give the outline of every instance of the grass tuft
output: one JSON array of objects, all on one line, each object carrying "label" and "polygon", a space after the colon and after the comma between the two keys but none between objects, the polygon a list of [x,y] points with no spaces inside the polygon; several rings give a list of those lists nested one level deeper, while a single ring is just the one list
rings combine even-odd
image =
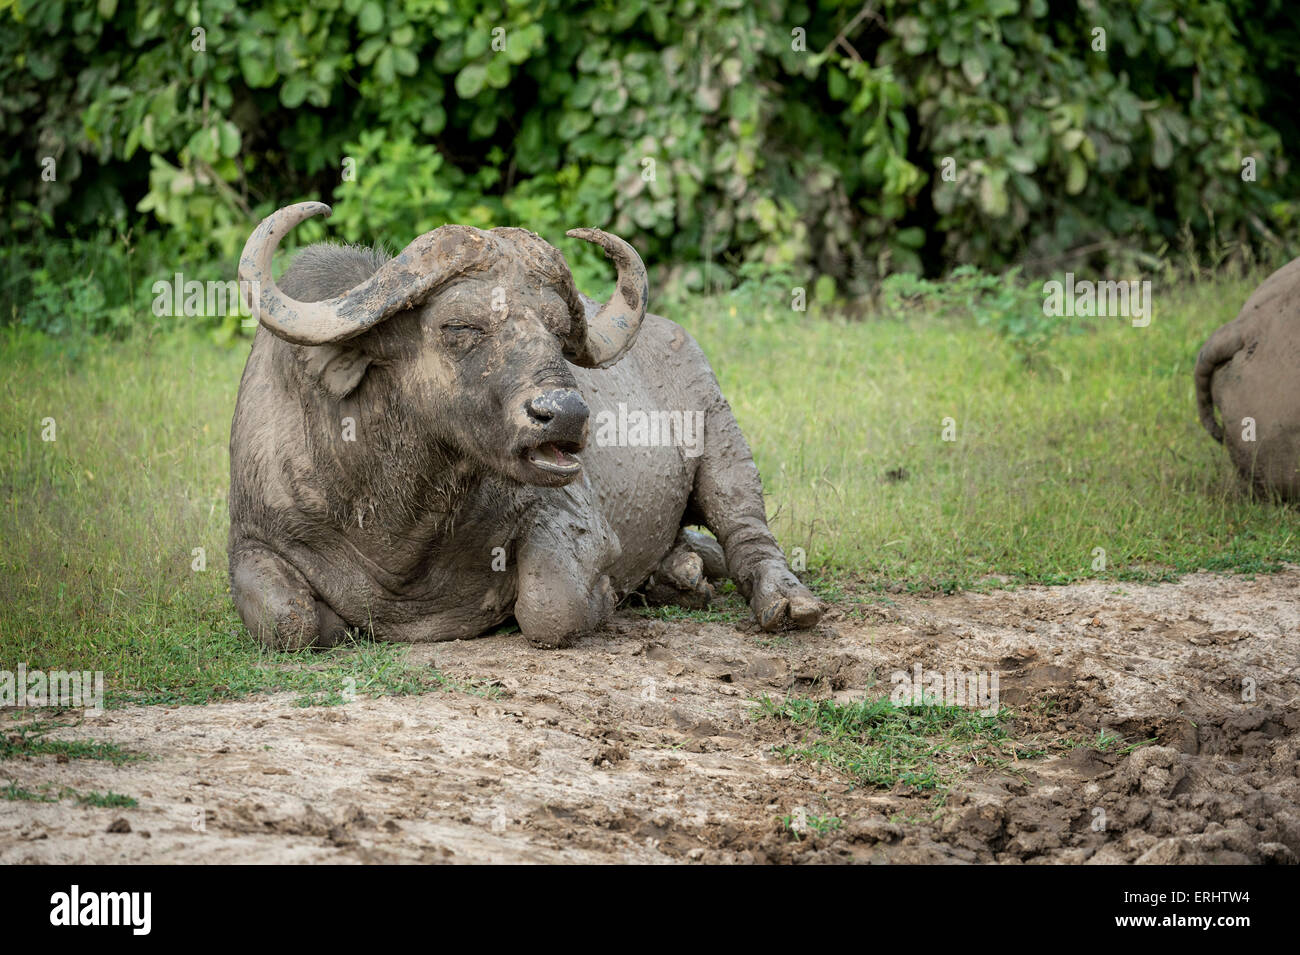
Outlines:
[{"label": "grass tuft", "polygon": [[1009,741],[1006,710],[991,716],[957,707],[934,705],[897,705],[887,700],[866,700],[854,703],[792,698],[777,702],[765,697],[760,702],[759,717],[783,721],[805,730],[805,737],[797,744],[776,747],[775,752],[787,760],[820,762],[840,771],[859,784],[889,789],[900,783],[918,790],[943,789],[971,761],[979,762],[981,756],[1002,759],[1000,744]]},{"label": "grass tuft", "polygon": [[0,761],[14,759],[48,755],[70,759],[104,760],[119,765],[142,759],[142,755],[125,751],[115,743],[91,740],[70,740],[50,739],[46,735],[50,730],[71,725],[65,723],[38,722],[25,725],[9,733],[0,733]]}]

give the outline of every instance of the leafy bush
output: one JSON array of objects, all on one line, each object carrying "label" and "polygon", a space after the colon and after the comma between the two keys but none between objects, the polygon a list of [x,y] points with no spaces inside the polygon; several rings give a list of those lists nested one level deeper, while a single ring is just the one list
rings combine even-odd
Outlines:
[{"label": "leafy bush", "polygon": [[[1020,261],[1032,272],[1070,264],[1126,270],[1148,263],[1185,230],[1200,244],[1277,244],[1295,220],[1296,175],[1284,157],[1298,145],[1293,97],[1297,41],[1284,0],[1079,0],[905,0],[804,2],[796,0],[512,0],[492,8],[467,0],[172,0],[158,1],[0,0],[0,136],[0,200],[12,211],[21,201],[40,214],[11,220],[11,235],[34,242],[53,234],[164,230],[169,264],[228,277],[253,220],[287,202],[320,197],[337,206],[329,234],[399,246],[441,222],[528,226],[564,248],[583,280],[606,275],[597,251],[562,236],[576,224],[606,227],[636,243],[658,280],[694,292],[752,278],[756,269],[857,296],[894,271],[936,275],[964,263],[992,271]],[[1254,159],[1256,180],[1242,179],[1243,161]],[[314,223],[296,241],[327,234]]]},{"label": "leafy bush", "polygon": [[991,328],[1009,343],[1026,365],[1038,364],[1052,340],[1058,335],[1079,330],[1083,321],[1047,315],[1044,309],[1042,291],[1021,281],[1019,266],[1002,275],[990,275],[965,264],[955,269],[945,281],[928,280],[908,273],[897,273],[886,278],[881,285],[881,305],[886,314],[905,314],[913,310],[932,315],[973,321],[978,326]]},{"label": "leafy bush", "polygon": [[0,323],[37,329],[56,335],[68,334],[79,335],[108,334],[121,338],[136,324],[135,314],[148,314],[148,273],[162,268],[160,261],[140,271],[136,249],[128,234],[114,245],[98,239],[73,238],[57,242],[32,242],[0,246]]}]

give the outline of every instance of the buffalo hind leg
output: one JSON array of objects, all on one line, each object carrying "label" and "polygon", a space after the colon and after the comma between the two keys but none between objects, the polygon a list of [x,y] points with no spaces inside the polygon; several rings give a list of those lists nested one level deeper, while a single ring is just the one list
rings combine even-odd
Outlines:
[{"label": "buffalo hind leg", "polygon": [[679,531],[675,544],[646,583],[644,591],[647,602],[653,605],[676,605],[691,609],[705,609],[714,597],[714,590],[709,581],[727,577],[725,555],[719,543],[713,537],[683,526]]},{"label": "buffalo hind leg", "polygon": [[690,504],[691,512],[702,516],[707,527],[715,534],[725,554],[728,573],[747,600],[763,630],[777,630],[789,625],[801,628],[813,627],[821,618],[822,603],[795,577],[767,524],[761,481],[749,448],[730,409],[714,381],[710,381],[712,396],[707,414],[703,453],[697,469]]},{"label": "buffalo hind leg", "polygon": [[230,570],[231,590],[237,610],[246,627],[271,650],[291,650],[331,646],[344,639],[348,630],[346,623],[323,601],[318,598],[300,572],[285,560],[264,547],[255,544],[236,547],[232,552]]},{"label": "buffalo hind leg", "polygon": [[728,573],[725,553],[720,543],[711,535],[684,526],[679,532],[678,543],[683,544],[698,555],[702,563],[705,577],[711,580],[720,580],[728,578]]}]

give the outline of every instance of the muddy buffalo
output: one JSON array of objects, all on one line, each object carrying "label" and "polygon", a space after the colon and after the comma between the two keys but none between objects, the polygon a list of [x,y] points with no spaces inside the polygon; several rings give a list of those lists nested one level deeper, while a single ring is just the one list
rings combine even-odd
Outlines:
[{"label": "muddy buffalo", "polygon": [[1194,374],[1200,420],[1214,439],[1226,445],[1230,457],[1240,474],[1256,491],[1278,495],[1287,500],[1300,500],[1300,258],[1277,270],[1252,294],[1234,320],[1217,330],[1202,347],[1196,362]]},{"label": "muddy buffalo", "polygon": [[527,230],[443,226],[417,238],[394,259],[370,249],[321,244],[302,249],[277,285],[271,274],[272,255],[291,228],[330,207],[310,201],[283,208],[257,226],[241,255],[240,272],[259,326],[241,383],[231,432],[230,579],[235,604],[247,628],[276,649],[329,646],[353,629],[403,643],[479,636],[513,617],[534,644],[558,647],[602,624],[622,597],[640,588],[689,605],[708,597],[710,576],[730,575],[765,629],[815,624],[821,604],[794,576],[767,525],[761,485],[749,448],[699,346],[679,325],[645,311],[648,293],[645,266],[626,241],[592,228],[568,233],[601,246],[618,267],[616,290],[604,305],[579,294],[561,252]]}]

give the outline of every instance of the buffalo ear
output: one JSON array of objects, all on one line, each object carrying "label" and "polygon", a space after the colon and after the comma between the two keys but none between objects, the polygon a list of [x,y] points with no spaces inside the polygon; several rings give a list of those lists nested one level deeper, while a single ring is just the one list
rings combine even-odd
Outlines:
[{"label": "buffalo ear", "polygon": [[307,376],[332,398],[341,399],[352,393],[360,384],[372,360],[370,356],[357,347],[344,344],[329,344],[299,348],[300,361]]}]

